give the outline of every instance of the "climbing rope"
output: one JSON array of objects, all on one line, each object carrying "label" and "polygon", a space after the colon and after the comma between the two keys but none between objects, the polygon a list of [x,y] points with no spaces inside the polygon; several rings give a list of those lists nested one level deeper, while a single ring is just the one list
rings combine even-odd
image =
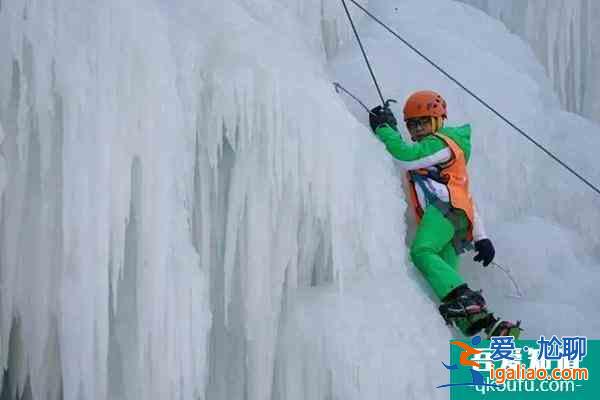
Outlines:
[{"label": "climbing rope", "polygon": [[370,114],[375,115],[360,99],[345,88],[339,83],[335,82],[333,83],[336,93],[338,93],[341,91],[345,93],[355,100],[358,103]]},{"label": "climbing rope", "polygon": [[[435,68],[469,94],[485,107],[509,125],[559,164],[566,169],[599,195],[600,195],[600,190],[594,185],[538,142],[509,120],[497,111],[485,101],[475,94],[442,68],[426,56],[415,47],[370,12],[354,0],[348,0],[360,9],[367,15],[383,27],[394,36],[401,41],[408,47],[420,56]],[[345,0],[342,1],[347,14],[368,66],[382,101],[385,104],[378,85],[373,74],[372,70],[353,22],[348,11]]]},{"label": "climbing rope", "polygon": [[354,33],[368,68],[382,103],[382,105],[386,105],[378,83],[376,79],[371,66],[368,58],[365,51],[359,35],[356,29],[353,21],[346,4],[345,0],[341,0],[347,16],[349,20]]},{"label": "climbing rope", "polygon": [[509,278],[515,288],[517,293],[514,297],[522,298],[522,293],[516,281],[508,270],[503,267],[495,262],[492,262],[492,265],[503,271],[505,275]]}]

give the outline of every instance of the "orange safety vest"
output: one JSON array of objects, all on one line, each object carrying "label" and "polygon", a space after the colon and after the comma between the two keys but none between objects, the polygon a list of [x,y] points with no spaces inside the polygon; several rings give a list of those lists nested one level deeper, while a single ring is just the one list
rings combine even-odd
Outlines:
[{"label": "orange safety vest", "polygon": [[[440,175],[448,190],[450,200],[451,208],[458,209],[464,211],[469,222],[469,226],[466,240],[473,241],[474,208],[469,189],[469,182],[464,153],[462,150],[453,140],[446,136],[438,133],[433,133],[445,142],[451,150],[452,156],[450,160],[441,166]],[[423,210],[420,206],[418,200],[414,181],[410,178],[410,173],[407,173],[409,184],[411,201],[417,218],[417,222],[420,222],[423,214]],[[425,169],[415,171],[423,175],[427,175],[428,171]]]}]

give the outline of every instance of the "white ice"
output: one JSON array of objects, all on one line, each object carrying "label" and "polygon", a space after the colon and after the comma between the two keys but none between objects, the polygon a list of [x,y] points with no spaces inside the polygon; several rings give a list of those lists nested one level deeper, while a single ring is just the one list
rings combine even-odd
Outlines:
[{"label": "white ice", "polygon": [[[303,399],[448,398],[437,386],[449,381],[440,361],[446,361],[451,331],[441,322],[431,290],[409,261],[406,248],[412,228],[398,169],[368,128],[365,111],[334,91],[330,81],[338,80],[373,106],[378,100],[339,3],[316,0],[228,0],[220,2],[150,0],[87,2],[72,0],[0,0],[0,8],[0,324],[0,366],[7,368],[2,390],[10,399],[23,392],[32,399]],[[376,25],[352,8],[385,94],[402,102],[411,90],[430,87],[443,93],[450,105],[450,123],[472,122],[474,130],[471,170],[474,194],[498,251],[498,262],[510,268],[525,296],[515,300],[510,283],[498,270],[481,268],[463,256],[463,271],[474,287],[483,287],[491,307],[507,318],[522,318],[529,338],[541,334],[593,334],[598,328],[596,281],[600,254],[598,198],[585,187]],[[597,125],[560,109],[560,103],[533,52],[498,22],[465,5],[444,0],[430,2],[375,0],[363,3],[449,71],[593,181],[600,184],[600,172],[593,161],[600,138]]]},{"label": "white ice", "polygon": [[533,1],[511,0],[459,0],[480,8],[492,16],[501,20],[513,32],[525,39],[531,46],[536,55],[545,68],[563,105],[567,110],[575,112],[600,122],[600,81],[598,73],[600,69],[600,48],[597,44],[597,38],[600,34],[600,5],[599,1],[579,0],[537,0]]}]

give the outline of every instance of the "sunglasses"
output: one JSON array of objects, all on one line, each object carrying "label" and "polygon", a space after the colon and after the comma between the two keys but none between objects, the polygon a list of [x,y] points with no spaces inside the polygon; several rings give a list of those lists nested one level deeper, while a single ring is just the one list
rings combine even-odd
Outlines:
[{"label": "sunglasses", "polygon": [[431,124],[431,118],[429,117],[423,117],[421,118],[416,118],[410,119],[406,121],[406,125],[409,130],[413,130],[417,128],[426,126],[427,124]]}]

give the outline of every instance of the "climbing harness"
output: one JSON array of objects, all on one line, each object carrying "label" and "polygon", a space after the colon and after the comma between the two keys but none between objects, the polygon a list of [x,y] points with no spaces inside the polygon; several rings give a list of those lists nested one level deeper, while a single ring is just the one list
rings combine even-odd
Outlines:
[{"label": "climbing harness", "polygon": [[[461,230],[461,223],[460,223],[462,211],[454,207],[448,202],[441,200],[426,184],[426,178],[417,172],[412,170],[410,173],[411,180],[421,188],[426,200],[426,205],[432,205],[438,209],[442,214],[446,218],[452,223],[457,233]],[[452,241],[453,245],[457,254],[461,254],[471,249],[470,248],[471,241],[467,240],[466,235],[455,234]],[[439,182],[436,178],[428,174],[426,177],[428,177]]]}]

